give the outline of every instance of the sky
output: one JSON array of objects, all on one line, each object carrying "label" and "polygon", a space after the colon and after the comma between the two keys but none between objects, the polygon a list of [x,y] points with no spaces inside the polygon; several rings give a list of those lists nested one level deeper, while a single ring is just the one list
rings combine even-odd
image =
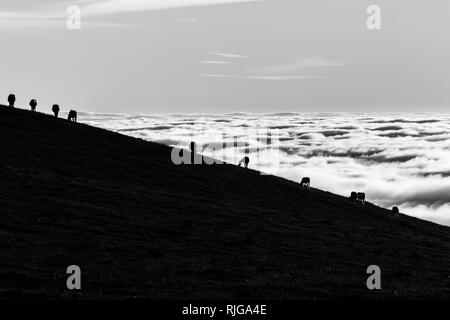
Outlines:
[{"label": "sky", "polygon": [[[230,0],[83,0],[79,1],[45,0],[2,0],[0,4],[0,40],[2,44],[0,64],[0,96],[6,98],[10,92],[15,92],[18,106],[26,107],[31,98],[38,99],[38,110],[49,111],[53,103],[59,103],[62,107],[91,112],[116,113],[223,113],[241,111],[259,113],[285,111],[306,112],[447,112],[450,101],[450,18],[450,2],[446,0],[423,1],[417,0],[259,0],[250,1]],[[374,4],[381,8],[381,30],[369,30],[366,25],[368,6]],[[81,7],[81,30],[67,30],[67,9],[71,4]]]}]

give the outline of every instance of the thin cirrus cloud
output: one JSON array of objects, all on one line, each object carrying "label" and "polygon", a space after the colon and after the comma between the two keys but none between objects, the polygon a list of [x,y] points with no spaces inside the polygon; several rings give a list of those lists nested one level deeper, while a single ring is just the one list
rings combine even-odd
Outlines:
[{"label": "thin cirrus cloud", "polygon": [[[241,75],[231,74],[210,74],[202,74],[203,77],[226,78],[232,78],[253,80],[274,81],[305,80],[308,79],[322,79],[331,78],[334,76],[326,75],[302,74],[298,72],[299,70],[316,68],[339,67],[345,66],[345,63],[339,61],[326,59],[322,57],[309,57],[305,58],[300,58],[291,63],[285,64],[265,66],[257,68],[248,74]],[[215,52],[211,52],[208,54],[224,58],[234,59],[241,58],[248,58],[245,55],[228,53]],[[231,62],[227,60],[214,61],[216,60],[207,60],[200,63],[213,65],[216,64],[228,64]]]},{"label": "thin cirrus cloud", "polygon": [[[28,11],[6,11],[0,12],[0,29],[18,29],[22,28],[43,29],[65,29],[66,27],[67,15],[66,8],[57,8],[53,6],[44,6],[37,9]],[[92,26],[96,25],[101,26],[107,26],[111,25],[106,23],[84,22],[82,24]]]},{"label": "thin cirrus cloud", "polygon": [[[30,28],[43,29],[66,29],[68,13],[66,7],[47,6],[35,11],[8,11],[0,12],[0,29],[6,29]],[[113,23],[93,21],[82,21],[82,26],[97,27],[121,27],[136,26],[135,24],[125,23]]]},{"label": "thin cirrus cloud", "polygon": [[309,57],[305,58],[300,58],[292,62],[287,64],[273,65],[261,67],[255,70],[255,73],[264,74],[275,74],[288,73],[297,71],[301,69],[310,68],[315,68],[338,67],[342,67],[346,65],[344,62],[334,60],[330,60],[322,57]]},{"label": "thin cirrus cloud", "polygon": [[[56,1],[36,8],[24,11],[15,11],[13,10],[0,12],[0,27],[6,27],[10,28],[17,27],[38,27],[49,28],[65,26],[65,22],[67,18],[67,9],[72,5],[76,5],[80,8],[82,16],[99,16],[111,14],[169,9],[174,8],[227,4],[235,3],[263,1],[262,0],[81,0],[77,2],[64,2]],[[102,26],[131,26],[131,24],[110,24],[106,23],[84,22],[85,25]],[[177,20],[177,22],[196,22],[197,18],[185,18]]]},{"label": "thin cirrus cloud", "polygon": [[115,13],[130,12],[155,10],[159,10],[175,8],[211,5],[227,4],[245,2],[263,1],[261,0],[99,0],[86,0],[87,4],[81,7],[86,14],[94,15],[115,14]]},{"label": "thin cirrus cloud", "polygon": [[231,53],[217,52],[209,52],[210,55],[212,55],[224,58],[238,59],[247,58],[247,56],[242,54]]},{"label": "thin cirrus cloud", "polygon": [[[10,30],[13,29],[22,29],[26,28],[33,29],[67,29],[67,17],[63,16],[60,14],[55,14],[51,12],[47,13],[32,15],[34,14],[23,14],[20,12],[10,12],[6,13],[0,13],[0,29]],[[130,23],[126,23],[91,21],[82,21],[82,26],[107,28],[105,27],[138,27],[139,25]]]}]

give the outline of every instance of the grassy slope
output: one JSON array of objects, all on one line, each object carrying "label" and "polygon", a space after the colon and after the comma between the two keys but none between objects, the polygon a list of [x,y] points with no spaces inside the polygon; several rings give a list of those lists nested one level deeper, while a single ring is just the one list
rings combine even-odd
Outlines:
[{"label": "grassy slope", "polygon": [[[388,211],[370,204],[363,207],[354,204],[342,197],[318,190],[302,191],[296,183],[229,165],[203,166],[174,166],[170,159],[170,148],[80,124],[73,124],[44,115],[0,107],[0,297],[71,297],[94,298],[117,297],[180,298],[277,298],[396,297],[450,297],[450,229],[405,216],[393,217]],[[71,264],[80,265],[83,274],[82,291],[70,292],[65,289],[66,267]],[[366,267],[377,263],[382,269],[382,290],[375,292],[366,289]]]}]

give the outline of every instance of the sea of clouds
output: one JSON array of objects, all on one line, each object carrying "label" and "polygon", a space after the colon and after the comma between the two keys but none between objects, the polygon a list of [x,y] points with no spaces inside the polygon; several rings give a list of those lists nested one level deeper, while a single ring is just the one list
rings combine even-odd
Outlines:
[{"label": "sea of clouds", "polygon": [[348,196],[352,190],[365,192],[367,200],[384,207],[398,206],[403,213],[450,226],[450,116],[431,114],[307,114],[291,113],[257,114],[238,113],[218,115],[178,115],[100,114],[84,113],[79,115],[82,122],[135,137],[172,146],[187,147],[190,141],[196,141],[199,152],[230,163],[237,163],[247,153],[250,159],[249,167],[299,182],[303,176],[309,176],[313,187]]}]

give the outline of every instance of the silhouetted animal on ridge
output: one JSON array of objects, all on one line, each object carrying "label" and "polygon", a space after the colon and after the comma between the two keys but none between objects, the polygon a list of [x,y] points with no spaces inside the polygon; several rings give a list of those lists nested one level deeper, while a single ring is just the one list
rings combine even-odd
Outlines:
[{"label": "silhouetted animal on ridge", "polygon": [[10,107],[14,107],[14,106],[16,99],[15,95],[13,94],[9,94],[8,98],[8,102]]},{"label": "silhouetted animal on ridge", "polygon": [[300,183],[302,187],[310,188],[310,178],[308,177],[303,177]]},{"label": "silhouetted animal on ridge", "polygon": [[392,209],[392,212],[394,215],[398,215],[399,214],[399,210],[398,207],[394,206]]},{"label": "silhouetted animal on ridge", "polygon": [[248,168],[249,161],[249,157],[245,156],[247,157],[242,158],[239,162],[238,166],[240,167],[243,163],[246,169],[247,168]]},{"label": "silhouetted animal on ridge", "polygon": [[53,112],[55,117],[57,118],[60,110],[60,108],[58,104],[54,104],[52,107],[52,112]]},{"label": "silhouetted animal on ridge", "polygon": [[362,203],[364,206],[365,202],[365,193],[359,192],[358,193],[353,191],[350,196],[349,199],[352,201],[358,201]]},{"label": "silhouetted animal on ridge", "polygon": [[77,112],[74,110],[70,110],[69,114],[68,115],[68,121],[77,122]]},{"label": "silhouetted animal on ridge", "polygon": [[29,104],[31,108],[31,111],[36,111],[37,103],[38,102],[34,99],[32,99]]},{"label": "silhouetted animal on ridge", "polygon": [[356,200],[361,202],[364,206],[365,202],[365,193],[358,192],[356,196]]}]

